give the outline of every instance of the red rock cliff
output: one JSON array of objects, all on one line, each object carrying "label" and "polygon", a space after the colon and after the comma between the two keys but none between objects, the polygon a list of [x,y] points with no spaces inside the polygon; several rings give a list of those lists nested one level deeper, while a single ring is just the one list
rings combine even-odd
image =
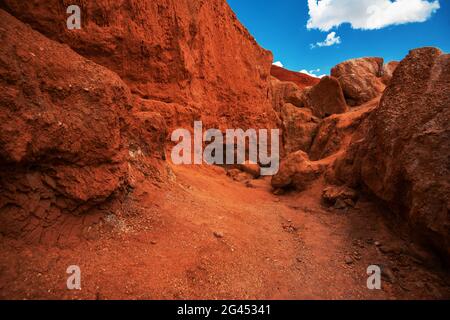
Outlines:
[{"label": "red rock cliff", "polygon": [[[262,127],[273,124],[274,117],[271,110],[269,80],[272,57],[271,53],[260,48],[253,38],[237,19],[225,0],[179,0],[175,1],[165,0],[148,1],[130,0],[104,1],[89,1],[33,0],[29,1],[5,0],[0,4],[4,9],[50,38],[67,44],[79,54],[117,73],[129,86],[132,92],[144,100],[142,104],[151,109],[162,110],[170,121],[179,113],[191,114],[179,122],[201,117],[205,122],[238,127],[254,126]],[[67,7],[74,3],[81,7],[82,30],[68,30],[66,26]],[[155,100],[173,104],[168,106],[155,103]]]},{"label": "red rock cliff", "polygon": [[[72,233],[79,234],[89,221],[83,215],[112,202],[124,194],[142,174],[152,181],[159,177],[157,160],[164,159],[164,142],[168,135],[167,127],[191,127],[194,120],[203,120],[207,125],[222,128],[270,127],[275,125],[276,115],[272,108],[270,80],[271,54],[260,47],[239,22],[224,0],[200,1],[184,0],[128,1],[59,1],[55,0],[7,1],[0,4],[0,31],[1,45],[0,52],[0,120],[0,234],[22,237],[32,242],[53,242]],[[66,25],[66,9],[71,3],[81,6],[82,29],[70,31]],[[55,226],[61,227],[55,232],[51,229]]]}]

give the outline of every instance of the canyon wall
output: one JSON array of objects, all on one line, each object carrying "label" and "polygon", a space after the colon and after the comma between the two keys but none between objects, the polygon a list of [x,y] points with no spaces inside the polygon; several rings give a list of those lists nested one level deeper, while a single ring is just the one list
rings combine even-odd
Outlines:
[{"label": "canyon wall", "polygon": [[[220,128],[264,128],[277,126],[277,117],[272,108],[270,77],[272,54],[260,47],[241,24],[224,0],[136,1],[130,0],[108,1],[7,1],[0,2],[0,35],[2,43],[0,50],[0,120],[0,233],[34,242],[56,243],[72,236],[81,236],[100,216],[114,212],[114,206],[131,192],[140,178],[156,183],[167,180],[165,168],[165,144],[171,130],[179,127],[190,128],[195,120],[203,120],[206,126]],[[71,3],[81,6],[82,30],[68,30],[66,9]]]},{"label": "canyon wall", "polygon": [[[269,80],[272,58],[271,53],[261,48],[237,19],[225,0],[158,0],[154,1],[126,0],[110,1],[106,0],[92,1],[33,0],[29,1],[6,0],[1,3],[2,8],[51,39],[68,45],[79,54],[117,73],[130,88],[132,93],[144,100],[140,103],[146,107],[167,114],[168,120],[173,120],[177,113],[185,113],[186,117],[178,117],[181,121],[172,125],[190,125],[183,121],[202,118],[207,125],[218,127],[266,127],[275,125],[275,117],[271,109],[270,85]],[[66,27],[67,7],[74,4],[81,7],[82,30],[70,30]]]}]

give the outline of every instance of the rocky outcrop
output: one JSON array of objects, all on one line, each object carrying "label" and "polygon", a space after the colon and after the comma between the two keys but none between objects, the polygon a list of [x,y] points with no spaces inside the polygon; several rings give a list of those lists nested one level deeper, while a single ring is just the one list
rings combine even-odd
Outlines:
[{"label": "rocky outcrop", "polygon": [[295,107],[302,108],[304,104],[303,90],[299,89],[294,83],[290,82],[283,82],[273,77],[271,78],[272,104],[273,110],[279,113],[282,109],[285,104],[288,103],[294,105]]},{"label": "rocky outcrop", "polygon": [[[200,115],[205,125],[217,128],[221,125],[236,128],[275,126],[276,117],[271,108],[270,85],[269,81],[272,59],[271,53],[261,48],[237,19],[225,0],[198,1],[184,0],[175,1],[163,0],[150,1],[130,0],[106,1],[85,1],[33,0],[27,1],[5,0],[0,5],[4,9],[53,40],[67,44],[79,54],[117,73],[131,89],[132,93],[145,100],[154,100],[185,107],[179,111],[190,115],[192,110]],[[68,5],[79,5],[81,9],[82,30],[68,30],[66,24]],[[192,126],[191,122],[182,126]]]},{"label": "rocky outcrop", "polygon": [[324,118],[334,114],[338,114],[346,112],[348,108],[344,97],[342,89],[338,81],[332,77],[324,76],[317,85],[304,91],[304,106],[312,110],[314,115],[320,118]]},{"label": "rocky outcrop", "polygon": [[450,202],[450,132],[449,128],[450,118],[450,56],[434,48],[424,48],[411,51],[399,65],[382,98],[380,105],[355,134],[352,145],[344,156],[337,161],[334,167],[338,178],[354,186],[361,185],[388,204],[394,212],[400,213],[417,232],[431,244],[440,249],[446,258],[450,258],[450,218],[449,214]]},{"label": "rocky outcrop", "polygon": [[307,152],[309,152],[320,121],[318,118],[314,117],[310,109],[302,108],[298,108],[291,104],[288,103],[283,105],[281,112],[281,116],[283,127],[283,140],[284,150],[287,154],[301,150]]},{"label": "rocky outcrop", "polygon": [[281,81],[286,82],[292,82],[296,84],[300,89],[302,89],[316,85],[320,80],[319,78],[315,78],[305,74],[298,72],[291,71],[275,65],[272,65],[271,71],[271,75]]},{"label": "rocky outcrop", "polygon": [[342,87],[347,104],[351,106],[359,106],[381,95],[385,88],[382,78],[383,76],[383,58],[361,58],[347,61],[337,65],[331,71],[331,76],[332,76],[338,79]]},{"label": "rocky outcrop", "polygon": [[315,161],[320,160],[335,155],[342,151],[346,150],[352,140],[353,135],[362,123],[378,105],[380,99],[375,99],[360,107],[343,114],[333,115],[323,120],[320,124],[309,153],[310,158]]},{"label": "rocky outcrop", "polygon": [[32,241],[44,238],[44,228],[56,224],[64,224],[67,217],[61,213],[79,214],[91,207],[105,201],[124,185],[127,178],[128,143],[122,131],[132,119],[128,117],[131,107],[131,95],[127,86],[116,74],[78,55],[66,46],[49,40],[0,9],[0,36],[2,44],[0,48],[0,129],[0,163],[2,167],[0,175],[0,233],[8,235],[25,232]]}]

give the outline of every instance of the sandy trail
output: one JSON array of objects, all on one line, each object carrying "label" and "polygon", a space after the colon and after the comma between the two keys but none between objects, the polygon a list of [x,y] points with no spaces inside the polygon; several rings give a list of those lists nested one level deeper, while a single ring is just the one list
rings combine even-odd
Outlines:
[{"label": "sandy trail", "polygon": [[[278,197],[271,193],[269,180],[253,181],[254,187],[250,188],[227,177],[222,169],[210,167],[206,168],[176,167],[171,187],[160,189],[150,184],[143,184],[130,197],[129,204],[140,209],[138,214],[120,214],[108,216],[109,229],[93,239],[62,246],[23,246],[17,241],[3,238],[1,247],[2,257],[0,265],[0,298],[41,299],[317,299],[381,299],[434,298],[449,297],[444,275],[435,270],[428,271],[413,257],[392,252],[383,253],[373,242],[389,243],[391,248],[405,247],[407,239],[386,227],[377,207],[367,201],[361,200],[357,208],[345,213],[326,209],[320,203],[320,195],[323,187],[320,181],[306,192]],[[392,274],[390,281],[383,281],[383,291],[373,291],[366,289],[367,267],[372,264],[388,266]],[[69,265],[79,265],[82,272],[82,291],[68,291],[66,287],[66,270]]]}]

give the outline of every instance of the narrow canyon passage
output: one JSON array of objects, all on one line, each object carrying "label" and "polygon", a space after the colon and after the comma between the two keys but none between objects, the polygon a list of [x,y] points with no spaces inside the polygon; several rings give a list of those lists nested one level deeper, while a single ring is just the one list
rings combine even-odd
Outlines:
[{"label": "narrow canyon passage", "polygon": [[[0,300],[21,299],[95,300],[274,299],[450,299],[450,43],[447,37],[449,8],[429,7],[429,24],[399,27],[393,22],[373,32],[363,28],[340,28],[350,20],[311,32],[312,8],[334,14],[372,6],[349,4],[358,0],[286,1],[286,9],[259,1],[203,0],[139,0],[93,1],[29,0],[1,0],[0,5],[0,247]],[[370,270],[381,278],[381,289],[370,290]],[[227,167],[202,165],[227,160]],[[251,6],[247,16],[242,16],[243,4]],[[285,32],[277,32],[277,27],[289,27]],[[330,3],[341,3],[338,11]],[[295,12],[297,19],[285,18]],[[378,41],[366,36],[379,35]]]},{"label": "narrow canyon passage", "polygon": [[[387,229],[380,213],[382,209],[363,199],[359,201],[356,208],[343,211],[328,209],[321,204],[320,197],[323,186],[320,180],[305,192],[276,196],[271,193],[270,180],[260,179],[246,184],[237,182],[228,177],[224,169],[215,167],[182,167],[169,167],[171,181],[158,187],[146,181],[133,192],[124,204],[122,212],[118,211],[103,219],[105,223],[97,235],[68,244],[53,246],[36,245],[26,246],[21,242],[10,239],[1,239],[2,258],[0,268],[1,298],[38,299],[46,298],[85,299],[357,299],[449,298],[443,277],[437,269],[422,267],[433,260],[430,256],[420,257],[420,249],[411,255],[408,242],[400,239],[401,233]],[[366,269],[373,264],[385,267],[382,290],[368,290]],[[68,291],[66,285],[66,268],[71,265],[81,266],[81,291]]]}]

